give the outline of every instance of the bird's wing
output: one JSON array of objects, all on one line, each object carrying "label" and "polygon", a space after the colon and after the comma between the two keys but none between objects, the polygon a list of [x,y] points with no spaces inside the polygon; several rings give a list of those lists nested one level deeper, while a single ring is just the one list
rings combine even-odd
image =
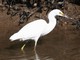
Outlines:
[{"label": "bird's wing", "polygon": [[19,29],[18,34],[21,35],[19,36],[23,38],[24,37],[26,39],[34,38],[35,37],[42,34],[43,31],[47,24],[45,20],[41,19],[39,20],[37,20],[27,24],[20,30]]}]

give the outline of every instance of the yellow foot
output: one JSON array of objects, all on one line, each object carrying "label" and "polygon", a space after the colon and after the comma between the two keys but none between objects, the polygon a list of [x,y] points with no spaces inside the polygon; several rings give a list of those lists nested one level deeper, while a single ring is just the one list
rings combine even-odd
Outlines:
[{"label": "yellow foot", "polygon": [[21,51],[24,51],[24,48],[26,44],[25,44],[21,47]]}]

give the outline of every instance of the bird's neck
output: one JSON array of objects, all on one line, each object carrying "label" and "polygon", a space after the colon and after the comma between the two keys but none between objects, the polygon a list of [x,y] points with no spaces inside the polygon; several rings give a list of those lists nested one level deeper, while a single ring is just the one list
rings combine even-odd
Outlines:
[{"label": "bird's neck", "polygon": [[56,24],[56,20],[55,16],[57,15],[49,15],[48,18],[49,22],[47,26],[47,28],[48,34],[50,32],[55,28]]},{"label": "bird's neck", "polygon": [[55,15],[51,16],[53,15],[49,16],[48,17],[48,21],[49,19],[48,25],[54,24],[53,25],[53,26],[56,25],[56,20]]},{"label": "bird's neck", "polygon": [[42,35],[45,35],[49,33],[55,28],[56,24],[56,20],[55,16],[57,15],[53,15],[51,11],[48,15],[48,19],[49,21],[45,29],[46,30],[44,30]]}]

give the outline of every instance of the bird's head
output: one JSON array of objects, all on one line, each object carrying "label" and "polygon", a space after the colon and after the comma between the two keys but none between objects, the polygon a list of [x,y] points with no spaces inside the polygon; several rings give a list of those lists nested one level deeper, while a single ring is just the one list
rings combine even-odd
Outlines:
[{"label": "bird's head", "polygon": [[64,14],[61,10],[57,9],[52,10],[50,13],[52,14],[50,15],[58,16],[62,16],[68,18],[68,16]]}]

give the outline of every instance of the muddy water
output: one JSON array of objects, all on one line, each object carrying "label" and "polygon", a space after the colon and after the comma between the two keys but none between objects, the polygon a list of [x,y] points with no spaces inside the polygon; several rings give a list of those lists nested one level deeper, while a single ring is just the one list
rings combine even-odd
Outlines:
[{"label": "muddy water", "polygon": [[[80,31],[73,28],[66,28],[62,27],[62,28],[58,26],[56,26],[56,28],[49,34],[43,37],[42,37],[39,39],[37,47],[36,52],[34,52],[33,47],[33,45],[34,45],[32,41],[30,44],[28,42],[24,50],[24,51],[23,53],[20,49],[21,45],[20,47],[15,47],[20,45],[16,43],[13,45],[14,44],[10,44],[12,45],[16,48],[14,49],[15,48],[10,48],[0,49],[0,60],[80,60]],[[31,46],[28,45],[33,44]]]},{"label": "muddy water", "polygon": [[[33,49],[34,43],[32,42],[26,43],[26,47],[25,48],[23,53],[20,49],[23,44],[22,42],[16,42],[18,41],[12,42],[10,42],[9,39],[10,36],[21,28],[22,27],[18,26],[18,23],[19,17],[15,16],[15,17],[12,18],[14,19],[10,19],[10,15],[9,17],[6,13],[6,11],[2,12],[0,10],[0,60],[80,60],[80,30],[76,30],[75,27],[65,26],[66,25],[62,26],[58,24],[58,26],[56,26],[56,28],[49,34],[43,37],[42,37],[39,39],[36,51],[35,53]],[[76,18],[80,17],[80,16],[78,16],[80,12],[79,13],[80,9],[80,6],[77,6],[70,3],[71,4],[66,4],[67,6],[65,10],[64,11],[66,14],[72,17],[78,17]],[[31,20],[35,19],[32,16]],[[75,10],[76,8],[76,12]],[[5,15],[5,19],[4,17]]]}]

